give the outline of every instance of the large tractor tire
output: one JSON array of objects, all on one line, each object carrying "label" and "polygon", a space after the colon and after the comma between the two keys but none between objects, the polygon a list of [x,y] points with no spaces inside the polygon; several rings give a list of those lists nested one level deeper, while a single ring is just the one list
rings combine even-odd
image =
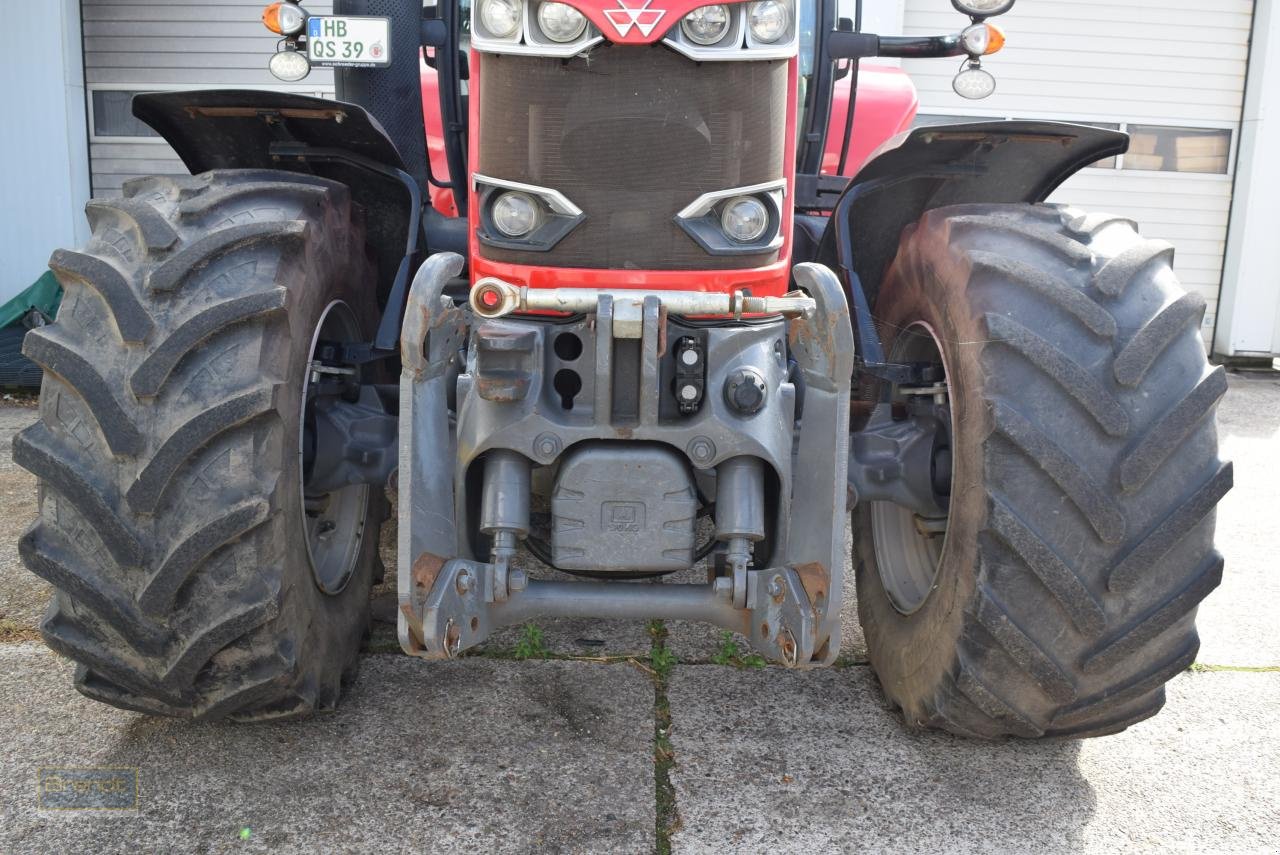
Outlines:
[{"label": "large tractor tire", "polygon": [[1206,303],[1181,288],[1170,270],[1172,247],[1141,238],[1128,220],[1051,206],[979,205],[933,210],[907,231],[877,299],[876,314],[890,358],[939,362],[946,372],[952,428],[950,508],[944,532],[914,527],[911,512],[882,501],[855,509],[858,606],[873,666],[886,693],[910,724],[975,737],[1084,737],[1115,733],[1156,713],[1164,703],[1165,683],[1193,663],[1199,644],[1194,622],[1197,605],[1220,581],[1224,562],[1213,546],[1215,506],[1232,484],[1232,467],[1219,459],[1213,413],[1227,386],[1224,371],[1208,365],[1199,329]]},{"label": "large tractor tire", "polygon": [[350,488],[304,507],[301,454],[304,390],[315,337],[367,334],[373,326],[372,282],[361,223],[343,185],[290,173],[223,171],[190,177],[141,179],[127,184],[122,198],[88,203],[93,239],[82,252],[57,251],[50,262],[66,291],[57,322],[29,333],[23,351],[45,369],[38,423],[16,437],[13,458],[39,477],[40,517],[19,543],[24,563],[56,588],[41,630],[49,646],[78,663],[74,684],[86,696],[123,708],[177,717],[257,719],[295,717],[334,706],[344,681],[354,676],[368,617],[368,598],[385,500],[378,489]]}]

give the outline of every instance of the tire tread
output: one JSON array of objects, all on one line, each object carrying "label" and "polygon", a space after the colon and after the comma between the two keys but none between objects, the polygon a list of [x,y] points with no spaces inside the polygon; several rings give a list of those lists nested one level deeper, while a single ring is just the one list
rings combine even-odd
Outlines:
[{"label": "tire tread", "polygon": [[[40,630],[48,646],[78,663],[74,684],[83,695],[125,709],[166,716],[255,720],[300,717],[335,704],[344,677],[353,674],[367,617],[366,584],[350,586],[355,596],[329,601],[297,574],[300,530],[285,529],[302,508],[273,467],[289,417],[296,427],[297,394],[276,378],[280,359],[303,365],[289,315],[299,305],[318,313],[328,284],[371,282],[361,224],[345,187],[322,178],[259,170],[221,170],[198,176],[162,176],[126,181],[122,199],[93,201],[86,209],[95,235],[85,250],[54,252],[50,264],[69,292],[63,318],[26,336],[24,352],[46,369],[40,421],[14,438],[13,459],[41,480],[41,516],[18,543],[25,566],[54,585],[55,594]],[[235,280],[233,293],[200,287],[210,268],[233,254],[253,275]],[[374,533],[360,559],[370,565],[384,506],[379,495],[368,522]]]},{"label": "tire tread", "polygon": [[[859,606],[871,658],[886,692],[911,721],[972,738],[1082,738],[1116,733],[1157,713],[1165,702],[1165,684],[1192,665],[1200,645],[1193,621],[1198,604],[1222,581],[1223,561],[1212,542],[1214,508],[1232,485],[1232,465],[1217,459],[1212,414],[1228,388],[1225,371],[1208,367],[1198,330],[1205,299],[1173,288],[1171,245],[1139,237],[1130,219],[1049,205],[964,205],[929,212],[905,237],[876,307],[888,330],[913,324],[920,301],[933,299],[943,318],[941,340],[952,337],[951,359],[970,360],[978,392],[955,407],[969,420],[984,419],[977,483],[964,482],[984,507],[971,523],[978,543],[971,588],[962,587],[928,627],[892,610],[879,582],[875,551],[859,537]],[[902,654],[912,649],[933,651],[935,661]],[[867,511],[859,509],[859,532],[871,528]]]}]

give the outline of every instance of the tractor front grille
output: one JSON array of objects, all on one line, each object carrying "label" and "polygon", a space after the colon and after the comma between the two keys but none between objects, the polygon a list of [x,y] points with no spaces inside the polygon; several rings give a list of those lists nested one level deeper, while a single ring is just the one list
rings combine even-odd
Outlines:
[{"label": "tractor front grille", "polygon": [[777,252],[749,256],[717,257],[706,252],[674,222],[675,214],[704,193],[784,178],[788,64],[784,61],[695,62],[664,46],[617,46],[605,44],[571,60],[484,54],[479,70],[479,155],[476,171],[486,176],[557,189],[584,212],[585,220],[549,252],[480,247],[485,259],[529,265],[581,268],[673,270],[739,269],[763,266],[777,259]]}]

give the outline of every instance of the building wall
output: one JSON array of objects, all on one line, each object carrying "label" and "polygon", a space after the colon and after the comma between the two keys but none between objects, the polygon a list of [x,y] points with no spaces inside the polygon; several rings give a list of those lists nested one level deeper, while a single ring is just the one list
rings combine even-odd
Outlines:
[{"label": "building wall", "polygon": [[1280,12],[1273,2],[1258,3],[1241,137],[1235,200],[1229,236],[1222,295],[1223,306],[1215,340],[1215,352],[1226,357],[1267,357],[1280,354],[1280,239],[1280,158],[1276,157],[1280,150]]},{"label": "building wall", "polygon": [[[245,88],[287,91],[333,97],[333,77],[331,71],[318,69],[299,84],[284,84],[271,75],[267,67],[278,39],[260,23],[264,3],[238,0],[82,0],[84,24],[84,63],[89,102],[92,179],[94,195],[118,195],[124,180],[152,174],[185,174],[185,170],[169,146],[130,119],[127,97],[134,92],[207,88]],[[305,7],[315,15],[332,12],[332,0],[309,0]]]},{"label": "building wall", "polygon": [[0,303],[6,302],[41,278],[53,247],[74,245],[88,238],[82,210],[89,194],[85,128],[84,92],[82,86],[78,0],[44,0],[38,3],[5,2],[6,47],[0,53],[0,78],[6,87],[4,120],[0,124],[0,197],[6,206],[0,230]]},{"label": "building wall", "polygon": [[[1203,327],[1207,339],[1212,334],[1221,282],[1249,51],[1252,0],[1222,0],[1211,5],[1195,0],[1024,0],[998,21],[1008,34],[1008,46],[983,64],[998,77],[997,94],[982,102],[965,101],[950,88],[959,63],[940,60],[904,61],[903,66],[920,88],[922,115],[1052,119],[1108,124],[1135,133],[1132,154],[1098,168],[1088,169],[1066,183],[1051,199],[1131,217],[1141,223],[1145,236],[1167,240],[1177,248],[1176,268],[1185,285],[1203,294],[1211,305]],[[913,34],[953,32],[965,22],[945,0],[905,0],[904,31]],[[1144,135],[1145,126],[1185,130]]]}]

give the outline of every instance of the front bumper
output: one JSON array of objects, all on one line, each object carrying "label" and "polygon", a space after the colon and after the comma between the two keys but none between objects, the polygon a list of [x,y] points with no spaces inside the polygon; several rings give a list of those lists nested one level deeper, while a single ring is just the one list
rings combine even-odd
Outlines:
[{"label": "front bumper", "polygon": [[[443,297],[443,285],[461,271],[462,259],[449,253],[430,257],[415,277],[402,335],[399,489],[399,636],[406,653],[444,659],[481,642],[498,627],[549,617],[704,620],[745,635],[764,656],[791,666],[828,665],[838,655],[843,578],[852,332],[843,291],[833,273],[819,265],[798,265],[794,278],[814,301],[808,317],[712,327],[707,333],[707,398],[697,413],[673,418],[661,394],[672,320],[660,294],[638,295],[632,304],[601,293],[592,312],[560,325],[532,319],[486,321]],[[768,545],[756,547],[766,566],[752,567],[728,531],[726,568],[706,585],[630,585],[532,580],[512,563],[522,513],[519,492],[487,488],[485,462],[499,457],[525,466],[554,466],[568,448],[595,441],[656,444],[679,451],[694,470],[723,472],[745,458],[769,477],[769,506]],[[585,344],[579,367],[581,404],[568,412],[553,406],[551,369],[557,366],[550,337],[570,331]],[[725,376],[747,365],[758,371],[776,394],[768,407],[746,419],[718,394]],[[794,361],[803,386],[803,418],[796,419],[795,386],[788,382],[785,352]],[[493,538],[489,560],[481,560],[482,531]],[[717,498],[725,515],[741,489]],[[468,344],[467,364],[458,377],[457,360],[464,343]],[[450,414],[451,385],[456,389],[456,410]]]}]

